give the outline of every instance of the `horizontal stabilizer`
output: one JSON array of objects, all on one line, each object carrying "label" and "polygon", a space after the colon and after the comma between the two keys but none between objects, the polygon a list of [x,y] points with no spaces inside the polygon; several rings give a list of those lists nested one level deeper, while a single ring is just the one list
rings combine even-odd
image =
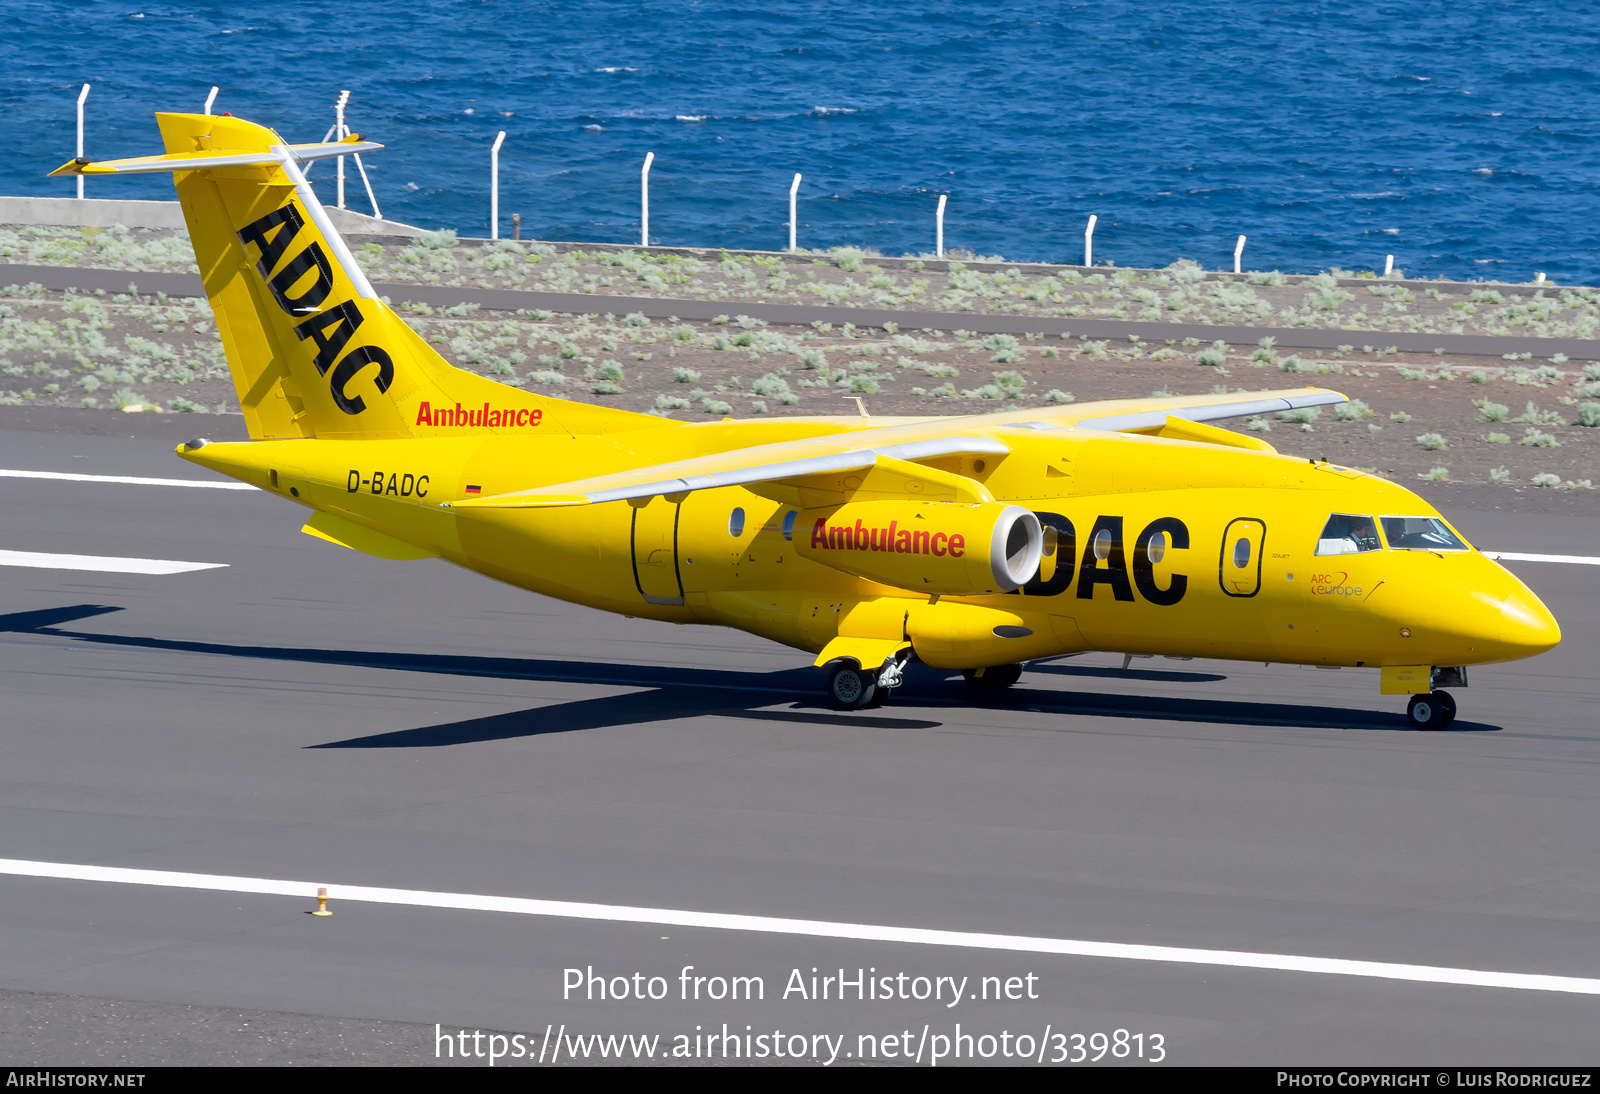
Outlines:
[{"label": "horizontal stabilizer", "polygon": [[204,150],[102,161],[91,161],[81,158],[72,160],[50,173],[49,177],[80,175],[131,174],[281,164],[287,156],[300,163],[340,156],[380,150],[385,146],[358,139],[302,145],[283,145],[270,152],[252,151],[233,152]]}]

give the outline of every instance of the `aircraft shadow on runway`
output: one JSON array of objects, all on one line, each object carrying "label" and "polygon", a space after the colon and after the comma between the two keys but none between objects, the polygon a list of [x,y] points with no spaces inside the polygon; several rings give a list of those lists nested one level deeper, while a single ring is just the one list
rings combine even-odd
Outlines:
[{"label": "aircraft shadow on runway", "polygon": [[[550,681],[648,689],[477,718],[323,743],[309,748],[439,747],[712,715],[758,720],[887,729],[935,729],[945,722],[905,716],[901,712],[971,707],[1084,716],[1329,729],[1408,730],[1400,714],[1276,702],[1037,690],[1025,684],[1000,692],[971,694],[953,673],[912,664],[889,709],[847,713],[827,712],[818,673],[808,667],[765,673],[576,661],[240,645],[63,630],[63,625],[123,609],[88,604],[0,615],[0,632],[36,633],[85,643],[269,660],[467,676]],[[1205,682],[1226,678],[1216,674],[1052,665],[1030,666],[1030,672],[1168,682]],[[1500,726],[1457,720],[1451,732],[1499,731]],[[794,700],[788,710],[768,710],[787,696]]]}]

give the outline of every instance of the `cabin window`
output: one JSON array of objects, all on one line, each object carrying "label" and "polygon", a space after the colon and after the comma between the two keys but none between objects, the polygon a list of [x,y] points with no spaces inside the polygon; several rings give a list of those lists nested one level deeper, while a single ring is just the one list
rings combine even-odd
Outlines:
[{"label": "cabin window", "polygon": [[728,527],[729,533],[733,538],[738,538],[742,535],[745,525],[745,511],[741,508],[736,508],[731,511]]},{"label": "cabin window", "polygon": [[1376,525],[1372,517],[1364,515],[1333,514],[1326,524],[1319,538],[1315,554],[1320,556],[1362,553],[1381,550],[1382,546],[1377,534]]},{"label": "cabin window", "polygon": [[1151,565],[1158,565],[1163,559],[1167,545],[1167,535],[1163,532],[1158,532],[1150,536],[1146,550],[1147,558]]},{"label": "cabin window", "polygon": [[1095,558],[1104,563],[1109,557],[1112,545],[1112,535],[1108,529],[1101,528],[1094,535],[1092,541],[1092,550]]},{"label": "cabin window", "polygon": [[785,540],[792,540],[794,528],[798,514],[796,510],[790,510],[786,514],[783,520],[782,527],[782,535]]},{"label": "cabin window", "polygon": [[1241,537],[1235,542],[1233,553],[1233,564],[1235,568],[1242,569],[1248,565],[1251,553],[1251,546],[1249,538]]},{"label": "cabin window", "polygon": [[1390,548],[1399,550],[1465,551],[1469,549],[1440,519],[1431,517],[1397,517],[1387,516],[1382,518],[1383,530]]}]

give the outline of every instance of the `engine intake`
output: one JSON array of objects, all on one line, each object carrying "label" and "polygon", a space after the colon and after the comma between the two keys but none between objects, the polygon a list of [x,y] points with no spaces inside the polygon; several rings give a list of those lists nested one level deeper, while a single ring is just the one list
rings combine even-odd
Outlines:
[{"label": "engine intake", "polygon": [[801,511],[794,538],[796,549],[804,557],[857,576],[914,592],[964,596],[1012,591],[1033,578],[1040,568],[1043,540],[1039,518],[1023,507],[995,502],[972,505],[943,502],[871,501]]}]

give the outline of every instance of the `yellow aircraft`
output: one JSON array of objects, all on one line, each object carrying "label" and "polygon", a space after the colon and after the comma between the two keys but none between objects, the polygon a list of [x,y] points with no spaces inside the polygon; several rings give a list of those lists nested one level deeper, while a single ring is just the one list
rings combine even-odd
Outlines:
[{"label": "yellow aircraft", "polygon": [[75,159],[54,174],[172,172],[252,441],[186,443],[177,454],[306,507],[306,533],[386,559],[441,558],[524,589],[630,616],[736,627],[816,655],[834,705],[852,709],[877,702],[900,683],[908,659],[964,673],[975,690],[1007,687],[1024,662],[1086,651],[1379,668],[1381,693],[1410,695],[1408,717],[1417,728],[1444,728],[1457,709],[1443,686],[1466,686],[1467,666],[1532,656],[1560,642],[1558,623],[1523,582],[1477,551],[1424,500],[1396,484],[1324,461],[1280,455],[1265,441],[1210,422],[1346,401],[1321,388],[1096,403],[960,417],[810,417],[689,423],[537,395],[453,368],[380,300],[303,176],[303,162],[378,148],[357,135],[337,144],[291,145],[268,128],[229,116],[157,114],[166,154],[96,163]]}]

